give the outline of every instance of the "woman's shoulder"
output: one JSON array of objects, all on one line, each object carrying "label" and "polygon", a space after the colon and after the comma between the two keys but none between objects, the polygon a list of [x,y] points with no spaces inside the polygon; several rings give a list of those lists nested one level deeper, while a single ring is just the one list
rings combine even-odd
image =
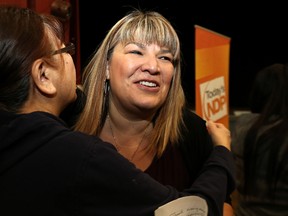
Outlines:
[{"label": "woman's shoulder", "polygon": [[193,110],[188,107],[184,107],[182,112],[183,116],[183,120],[184,126],[185,129],[190,131],[193,130],[201,130],[205,129],[206,131],[206,121],[201,117],[197,114],[196,114],[194,110]]},{"label": "woman's shoulder", "polygon": [[186,163],[189,170],[192,174],[193,178],[198,174],[195,173],[198,173],[212,151],[213,149],[213,144],[206,127],[206,121],[198,115],[191,109],[185,107],[183,110],[183,123],[181,129],[181,133],[180,137],[181,137],[178,141],[184,160]]},{"label": "woman's shoulder", "polygon": [[181,134],[182,144],[185,143],[185,145],[189,145],[190,146],[192,145],[198,148],[200,147],[204,147],[205,143],[210,145],[210,137],[207,130],[206,125],[206,121],[192,110],[188,108],[184,108],[183,111],[183,123],[181,129]]},{"label": "woman's shoulder", "polygon": [[239,116],[234,116],[232,121],[229,122],[231,122],[230,126],[230,130],[233,135],[238,134],[241,130],[242,132],[245,131],[245,133],[248,129],[250,125],[251,126],[259,116],[259,114],[255,113],[244,113],[246,114],[237,115]]},{"label": "woman's shoulder", "polygon": [[235,117],[235,122],[239,124],[245,124],[253,122],[258,116],[259,118],[259,114],[257,113],[246,113],[242,114],[238,116]]}]

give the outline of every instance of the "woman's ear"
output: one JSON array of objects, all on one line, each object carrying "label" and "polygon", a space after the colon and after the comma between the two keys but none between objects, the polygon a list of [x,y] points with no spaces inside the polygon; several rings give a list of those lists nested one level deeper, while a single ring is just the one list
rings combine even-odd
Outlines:
[{"label": "woman's ear", "polygon": [[40,91],[46,94],[51,95],[55,94],[57,90],[53,82],[53,81],[52,77],[53,73],[47,65],[42,59],[38,59],[33,63],[32,68],[32,78],[35,84],[39,90]]}]

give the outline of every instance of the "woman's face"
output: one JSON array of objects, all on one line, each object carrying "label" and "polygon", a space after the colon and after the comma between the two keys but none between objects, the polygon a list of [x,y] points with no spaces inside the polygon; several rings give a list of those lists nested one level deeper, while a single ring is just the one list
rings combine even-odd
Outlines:
[{"label": "woman's face", "polygon": [[167,48],[158,46],[157,44],[148,44],[150,45],[134,42],[133,43],[123,44],[119,43],[115,47],[107,69],[107,75],[110,80],[111,90],[111,95],[110,99],[119,111],[126,112],[148,111],[154,114],[167,98],[174,70],[172,53]]}]

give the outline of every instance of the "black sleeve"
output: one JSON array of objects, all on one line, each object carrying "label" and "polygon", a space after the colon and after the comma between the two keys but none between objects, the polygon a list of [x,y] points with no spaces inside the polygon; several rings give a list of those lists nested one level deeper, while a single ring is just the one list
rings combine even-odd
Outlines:
[{"label": "black sleeve", "polygon": [[185,162],[189,171],[192,182],[196,179],[203,165],[206,161],[210,155],[214,147],[210,136],[206,128],[205,121],[199,116],[190,110],[184,107],[183,112],[183,121],[184,125],[181,125],[181,132],[180,130],[181,137],[178,144],[179,146]]},{"label": "black sleeve", "polygon": [[[201,192],[206,194],[205,198],[210,197],[211,202],[210,204],[214,206],[221,215],[223,214],[223,204],[227,199],[227,194],[231,194],[235,188],[235,167],[233,157],[231,152],[226,148],[222,146],[215,146],[209,158],[203,167],[201,171],[199,176],[193,184],[193,187],[197,187],[201,188]],[[219,174],[224,171],[226,175]],[[216,200],[217,195],[218,193],[218,197]],[[221,192],[223,194],[220,196]],[[202,181],[199,180],[202,179]],[[201,196],[201,194],[198,195]]]},{"label": "black sleeve", "polygon": [[[205,121],[199,116],[192,111],[185,107],[183,110],[183,116],[184,124],[181,128],[181,134],[182,136],[180,142],[178,143],[192,180],[193,182],[197,178],[203,165],[207,160],[213,150],[214,146],[211,138],[206,128]],[[225,200],[226,203],[232,204],[231,195],[228,189]],[[231,164],[234,164],[233,160]]]}]

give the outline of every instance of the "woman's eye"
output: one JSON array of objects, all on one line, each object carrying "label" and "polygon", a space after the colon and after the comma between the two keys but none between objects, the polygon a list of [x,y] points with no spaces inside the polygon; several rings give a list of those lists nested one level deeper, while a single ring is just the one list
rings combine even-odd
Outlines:
[{"label": "woman's eye", "polygon": [[130,50],[130,53],[135,54],[142,55],[142,53],[141,52],[136,50],[132,50],[131,52]]},{"label": "woman's eye", "polygon": [[172,62],[172,58],[171,58],[167,56],[161,56],[160,59]]}]

